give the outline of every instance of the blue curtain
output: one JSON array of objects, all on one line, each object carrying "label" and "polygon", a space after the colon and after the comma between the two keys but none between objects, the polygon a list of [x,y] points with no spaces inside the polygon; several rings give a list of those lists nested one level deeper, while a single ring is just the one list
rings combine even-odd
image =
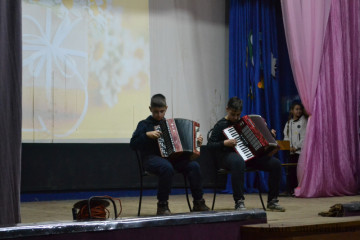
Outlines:
[{"label": "blue curtain", "polygon": [[[229,35],[229,97],[237,96],[243,100],[243,110],[242,115],[255,114],[259,114],[265,118],[269,127],[277,131],[277,139],[283,139],[282,131],[286,121],[288,108],[289,99],[294,98],[297,94],[292,75],[287,50],[284,32],[282,24],[281,10],[279,1],[243,0],[231,0],[230,6]],[[254,188],[254,173],[247,173],[245,177],[245,191],[249,193],[257,191]],[[268,191],[267,180],[267,173],[262,173],[261,180],[261,188]],[[281,190],[285,190],[285,172],[283,175]],[[230,178],[228,178],[227,191],[231,193],[231,185]],[[279,62],[279,55],[283,58]],[[279,156],[282,162],[283,156]]]}]

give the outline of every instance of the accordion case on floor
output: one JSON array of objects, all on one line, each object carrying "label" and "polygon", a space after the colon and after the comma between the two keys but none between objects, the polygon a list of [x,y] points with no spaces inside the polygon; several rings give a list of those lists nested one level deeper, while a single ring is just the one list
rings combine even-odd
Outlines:
[{"label": "accordion case on floor", "polygon": [[200,156],[200,147],[197,143],[197,138],[200,134],[200,124],[194,121],[186,119],[178,118],[168,119],[161,121],[159,125],[155,126],[155,130],[162,131],[162,136],[158,140],[161,156],[170,160],[174,160],[180,157],[184,157],[188,158],[192,160]]},{"label": "accordion case on floor", "polygon": [[240,119],[239,123],[232,126],[223,130],[223,132],[228,139],[237,139],[237,144],[235,147],[236,152],[246,161],[253,159],[253,158],[262,156],[265,154],[272,155],[278,151],[278,145],[276,141],[269,130],[265,121],[260,115],[246,115]]}]

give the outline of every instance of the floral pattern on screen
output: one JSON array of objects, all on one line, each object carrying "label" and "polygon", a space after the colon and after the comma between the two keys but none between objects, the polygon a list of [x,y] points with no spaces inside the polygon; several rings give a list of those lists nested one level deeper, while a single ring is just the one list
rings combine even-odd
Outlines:
[{"label": "floral pattern on screen", "polygon": [[148,12],[147,1],[102,0],[24,0],[23,5],[23,127],[23,140],[32,142],[75,141],[117,141],[130,138],[134,125],[147,114],[148,100],[150,96]]}]

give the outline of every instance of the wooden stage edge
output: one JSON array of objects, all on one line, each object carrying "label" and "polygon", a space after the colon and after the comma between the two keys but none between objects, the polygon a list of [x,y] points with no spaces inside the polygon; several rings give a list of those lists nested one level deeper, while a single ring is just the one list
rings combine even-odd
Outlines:
[{"label": "wooden stage edge", "polygon": [[246,225],[240,227],[241,239],[255,239],[270,240],[275,239],[288,240],[292,239],[301,240],[330,239],[339,240],[339,238],[349,240],[356,239],[360,239],[360,221],[352,221],[348,222],[332,223],[322,224],[318,224],[297,226],[293,226],[285,224],[266,224]]},{"label": "wooden stage edge", "polygon": [[110,220],[106,220],[59,222],[52,222],[37,224],[20,224],[13,226],[0,228],[0,239],[21,239],[25,240],[29,239],[34,240],[70,240],[74,239],[79,240],[130,239],[149,239],[166,240],[170,239],[174,240],[181,239],[240,239],[240,226],[246,224],[251,224],[266,223],[266,212],[261,209],[252,209],[254,210],[217,212],[213,211],[203,212],[194,212],[183,214],[175,214],[168,216],[140,217],[134,218],[122,218]]},{"label": "wooden stage edge", "polygon": [[209,212],[197,213],[175,214],[171,216],[155,217],[122,218],[114,220],[94,221],[54,222],[32,224],[17,224],[19,225],[0,228],[0,239],[29,239],[33,240],[38,239],[55,240],[66,239],[89,240],[118,239],[173,239],[171,240],[191,238],[192,239],[237,239],[244,240],[253,239],[270,240],[274,239],[287,240],[293,239],[300,240],[330,239],[339,240],[339,238],[348,240],[355,239],[360,239],[360,220],[345,222],[307,225],[275,224],[268,224],[266,218],[266,213],[261,209],[254,209],[252,210],[243,211]]}]

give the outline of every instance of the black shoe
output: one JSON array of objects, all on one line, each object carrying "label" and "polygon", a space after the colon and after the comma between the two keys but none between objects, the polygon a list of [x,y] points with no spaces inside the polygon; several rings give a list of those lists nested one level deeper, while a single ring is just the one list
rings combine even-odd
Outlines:
[{"label": "black shoe", "polygon": [[159,201],[157,204],[157,215],[162,216],[171,215],[171,212],[168,206],[168,201]]},{"label": "black shoe", "polygon": [[276,199],[273,199],[267,203],[267,209],[268,211],[281,212],[285,212],[285,208],[282,207],[278,204],[279,200],[275,198]]},{"label": "black shoe", "polygon": [[244,200],[239,200],[235,201],[235,210],[240,211],[246,210],[245,203],[244,205]]},{"label": "black shoe", "polygon": [[205,200],[203,199],[199,200],[194,200],[193,203],[194,207],[193,205],[193,210],[191,210],[195,212],[198,211],[209,211],[210,209],[207,205],[206,207]]}]

